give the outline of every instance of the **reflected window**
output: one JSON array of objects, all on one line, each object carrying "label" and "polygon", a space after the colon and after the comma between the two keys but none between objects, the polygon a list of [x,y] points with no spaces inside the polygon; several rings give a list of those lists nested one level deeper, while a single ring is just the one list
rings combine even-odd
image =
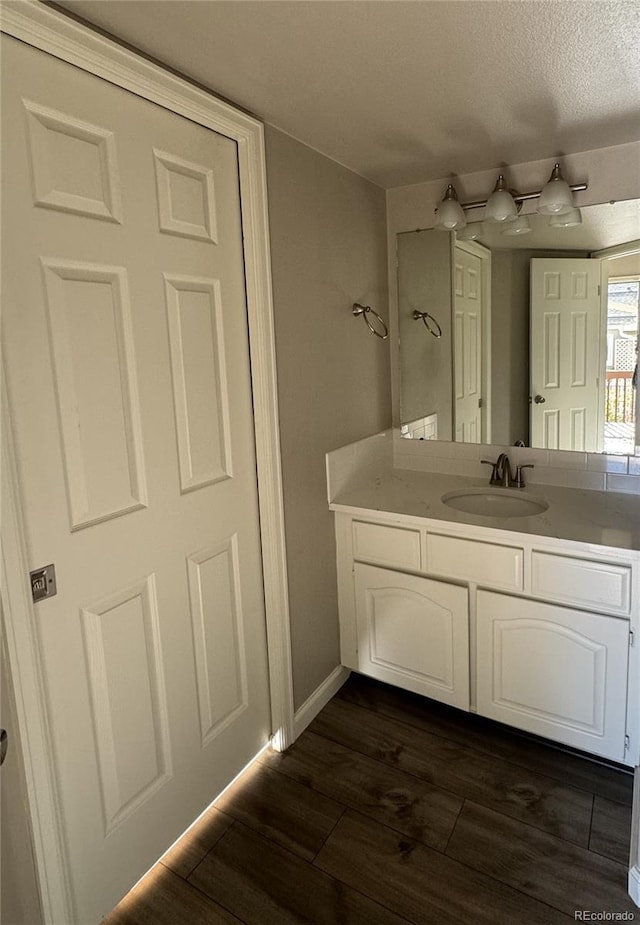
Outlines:
[{"label": "reflected window", "polygon": [[636,388],[638,349],[638,322],[640,302],[640,277],[609,280],[607,295],[607,348],[604,451],[608,453],[633,454],[635,439]]}]

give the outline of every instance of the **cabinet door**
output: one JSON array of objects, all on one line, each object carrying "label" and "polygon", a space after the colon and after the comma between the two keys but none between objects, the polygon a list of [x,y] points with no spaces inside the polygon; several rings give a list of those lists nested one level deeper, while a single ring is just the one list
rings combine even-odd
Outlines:
[{"label": "cabinet door", "polygon": [[618,761],[624,761],[629,633],[628,621],[480,590],[477,600],[477,709],[480,714],[560,742]]},{"label": "cabinet door", "polygon": [[358,638],[358,663],[360,672],[457,707],[469,710],[468,592],[465,588],[372,566],[356,563],[354,568]]}]

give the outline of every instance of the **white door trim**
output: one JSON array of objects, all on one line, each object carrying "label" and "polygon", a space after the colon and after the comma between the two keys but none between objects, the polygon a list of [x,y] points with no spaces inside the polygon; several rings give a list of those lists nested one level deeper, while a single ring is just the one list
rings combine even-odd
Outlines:
[{"label": "white door trim", "polygon": [[[294,740],[293,699],[288,594],[277,401],[277,388],[263,125],[259,121],[43,4],[27,2],[20,6],[1,7],[0,30],[69,63],[230,138],[237,142],[249,330],[262,552],[270,682],[273,745],[282,750]],[[31,603],[18,476],[3,401],[3,557],[3,610],[22,741],[45,925],[73,920],[53,761],[33,607]]]}]

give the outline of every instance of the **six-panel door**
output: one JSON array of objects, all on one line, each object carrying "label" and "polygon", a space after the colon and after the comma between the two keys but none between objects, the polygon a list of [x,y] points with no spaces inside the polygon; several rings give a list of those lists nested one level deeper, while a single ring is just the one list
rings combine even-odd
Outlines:
[{"label": "six-panel door", "polygon": [[3,35],[3,180],[3,220],[12,227],[3,244],[3,344],[30,568],[56,563],[58,594],[34,605],[55,761],[55,777],[77,923],[96,923],[269,739],[271,727],[237,152],[236,142]]}]

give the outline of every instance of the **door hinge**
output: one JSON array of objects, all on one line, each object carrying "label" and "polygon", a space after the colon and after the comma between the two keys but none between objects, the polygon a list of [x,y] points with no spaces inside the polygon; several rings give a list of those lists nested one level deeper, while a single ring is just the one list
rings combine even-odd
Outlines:
[{"label": "door hinge", "polygon": [[599,284],[597,287],[597,293],[599,297],[601,294],[601,287]]},{"label": "door hinge", "polygon": [[635,635],[634,630],[630,628],[629,631],[629,644],[631,647],[634,646],[635,642]]},{"label": "door hinge", "polygon": [[624,740],[624,749],[625,751],[629,750],[630,746],[630,738],[629,734],[626,734]]},{"label": "door hinge", "polygon": [[484,399],[480,398],[478,400],[478,408],[482,408],[483,406],[483,400]]}]

